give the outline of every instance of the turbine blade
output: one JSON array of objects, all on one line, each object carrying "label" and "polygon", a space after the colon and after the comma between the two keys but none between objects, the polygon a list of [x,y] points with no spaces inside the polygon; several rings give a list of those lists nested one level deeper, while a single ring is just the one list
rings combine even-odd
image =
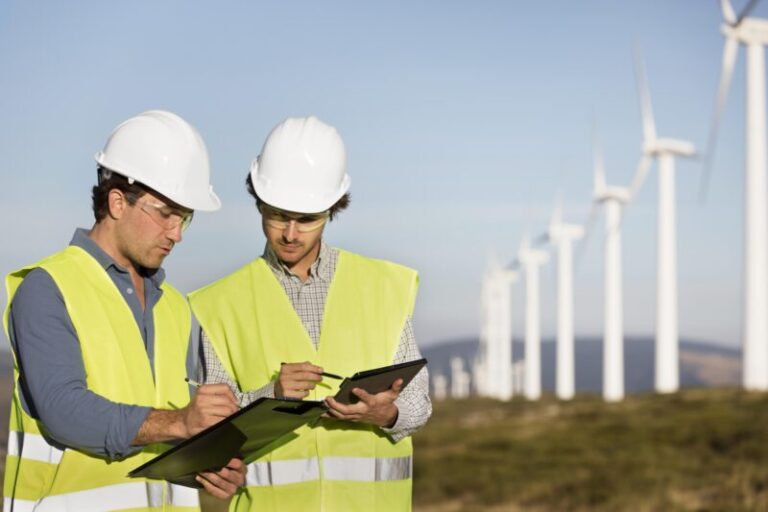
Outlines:
[{"label": "turbine blade", "polygon": [[730,0],[720,0],[722,14],[725,21],[730,25],[737,25],[737,18]]},{"label": "turbine blade", "polygon": [[652,162],[652,157],[648,155],[644,155],[639,162],[635,175],[632,181],[629,194],[630,200],[633,200],[636,194],[642,186],[646,178]]},{"label": "turbine blade", "polygon": [[635,54],[635,66],[637,87],[640,101],[642,125],[643,125],[643,137],[646,144],[656,140],[657,137],[654,117],[649,90],[639,47],[637,47]]},{"label": "turbine blade", "polygon": [[522,238],[519,249],[519,254],[527,252],[530,248],[530,244],[529,237],[526,235]]},{"label": "turbine blade", "polygon": [[595,129],[593,136],[593,165],[594,187],[594,191],[595,195],[602,193],[606,187],[605,173],[602,153],[596,131]]},{"label": "turbine blade", "polygon": [[739,25],[745,17],[747,17],[753,9],[759,0],[750,0],[750,2],[744,7],[736,20],[735,25]]},{"label": "turbine blade", "polygon": [[735,64],[738,50],[738,41],[732,38],[726,38],[723,55],[720,80],[713,119],[708,136],[699,190],[699,198],[700,202],[705,202],[708,194],[709,182],[711,178],[720,120],[725,106]]},{"label": "turbine blade", "polygon": [[576,269],[580,268],[581,262],[585,253],[599,213],[599,204],[594,202],[591,207],[586,221],[584,224],[584,235],[578,244],[575,256],[575,267]]},{"label": "turbine blade", "polygon": [[562,204],[563,202],[562,197],[562,193],[559,193],[552,212],[550,219],[550,226],[560,224],[562,223]]}]

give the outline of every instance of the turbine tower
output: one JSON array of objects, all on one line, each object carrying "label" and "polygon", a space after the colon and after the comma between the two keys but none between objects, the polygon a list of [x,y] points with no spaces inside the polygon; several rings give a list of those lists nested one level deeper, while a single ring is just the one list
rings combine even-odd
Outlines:
[{"label": "turbine tower", "polygon": [[451,369],[451,397],[455,399],[461,399],[469,397],[470,385],[470,377],[468,372],[464,370],[464,362],[462,358],[457,356],[453,356],[450,361]]},{"label": "turbine tower", "polygon": [[512,396],[512,348],[511,285],[517,278],[517,273],[503,269],[496,259],[492,258],[483,280],[481,305],[483,317],[480,340],[480,351],[476,373],[476,383],[479,394],[502,400],[509,400]]},{"label": "turbine tower", "polygon": [[538,400],[541,395],[541,366],[540,347],[541,343],[540,330],[539,267],[548,261],[547,253],[543,250],[531,248],[528,239],[524,238],[518,253],[517,262],[524,269],[525,277],[525,338],[524,395],[528,400]]},{"label": "turbine tower", "polygon": [[721,0],[721,8],[724,21],[721,30],[725,38],[719,89],[714,119],[709,139],[708,161],[712,158],[720,116],[724,107],[740,43],[746,47],[746,165],[745,188],[744,270],[743,363],[743,387],[748,390],[768,390],[768,286],[768,272],[765,265],[768,260],[768,211],[766,207],[768,153],[766,147],[766,100],[765,47],[768,43],[768,20],[746,17],[757,2],[752,0],[737,18],[729,0]]},{"label": "turbine tower", "polygon": [[432,380],[433,385],[434,395],[433,395],[436,400],[445,400],[448,395],[448,387],[447,378],[441,373],[437,373],[433,375]]},{"label": "turbine tower", "polygon": [[563,223],[562,218],[561,207],[558,205],[553,212],[547,231],[543,237],[547,242],[556,248],[557,256],[557,338],[556,361],[556,396],[563,401],[573,398],[575,391],[574,355],[573,284],[573,241],[580,239],[584,236],[584,229],[579,225]]},{"label": "turbine tower", "polygon": [[629,192],[627,188],[606,185],[602,156],[596,141],[594,151],[594,188],[592,213],[589,217],[593,218],[601,205],[605,208],[604,280],[604,308],[605,306],[603,357],[603,398],[607,401],[619,401],[624,398],[623,311],[621,248],[621,231],[622,211],[629,198]]},{"label": "turbine tower", "polygon": [[676,237],[675,174],[675,156],[692,157],[696,154],[694,145],[687,141],[658,137],[655,124],[650,95],[639,52],[635,59],[638,90],[640,101],[643,134],[642,157],[631,186],[630,198],[634,197],[641,187],[654,160],[658,161],[657,262],[656,343],[655,352],[655,390],[660,393],[678,392],[679,386],[677,262]]}]

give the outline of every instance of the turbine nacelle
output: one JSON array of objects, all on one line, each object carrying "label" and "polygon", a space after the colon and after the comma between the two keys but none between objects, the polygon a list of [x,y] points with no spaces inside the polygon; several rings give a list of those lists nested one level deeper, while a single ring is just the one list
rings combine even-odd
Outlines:
[{"label": "turbine nacelle", "polygon": [[547,251],[532,248],[527,237],[524,237],[521,243],[516,260],[520,266],[527,266],[531,265],[534,266],[546,263],[549,258]]},{"label": "turbine nacelle", "polygon": [[580,225],[558,222],[556,223],[549,223],[547,235],[550,241],[555,244],[562,240],[576,240],[582,238],[584,235],[584,228]]},{"label": "turbine nacelle", "polygon": [[596,203],[604,203],[610,201],[617,201],[623,204],[629,203],[630,193],[629,188],[616,186],[604,186],[601,190],[595,189],[593,198]]},{"label": "turbine nacelle", "polygon": [[736,40],[744,45],[755,44],[768,45],[768,20],[759,18],[745,18],[737,25],[733,25],[726,22],[721,25],[721,32],[726,38]]},{"label": "turbine nacelle", "polygon": [[657,156],[665,154],[670,154],[678,156],[691,157],[696,156],[696,149],[693,143],[683,140],[667,138],[661,138],[644,142],[642,150],[645,155]]}]

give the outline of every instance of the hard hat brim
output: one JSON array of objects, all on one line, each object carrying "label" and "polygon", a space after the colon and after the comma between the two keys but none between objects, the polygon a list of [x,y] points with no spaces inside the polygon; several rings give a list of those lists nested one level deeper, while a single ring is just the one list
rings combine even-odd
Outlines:
[{"label": "hard hat brim", "polygon": [[298,186],[291,190],[274,190],[267,179],[259,175],[257,165],[251,171],[251,177],[255,192],[261,200],[270,205],[286,211],[311,214],[327,211],[350,189],[351,179],[349,175],[345,174],[341,184],[338,189],[332,193],[320,195],[312,191],[302,190]]}]

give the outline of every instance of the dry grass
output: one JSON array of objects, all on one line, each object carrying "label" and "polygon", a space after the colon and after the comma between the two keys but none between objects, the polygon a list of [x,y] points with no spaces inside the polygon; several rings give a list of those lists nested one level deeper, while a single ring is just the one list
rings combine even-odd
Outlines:
[{"label": "dry grass", "polygon": [[452,401],[435,404],[435,413],[429,424],[415,436],[415,510],[422,511],[528,510],[535,511],[617,511],[768,510],[768,395],[728,390],[693,390],[669,396],[648,395],[631,397],[619,404],[606,404],[595,397],[581,397],[567,403],[548,398],[534,404],[517,400],[505,404],[490,400]]}]

